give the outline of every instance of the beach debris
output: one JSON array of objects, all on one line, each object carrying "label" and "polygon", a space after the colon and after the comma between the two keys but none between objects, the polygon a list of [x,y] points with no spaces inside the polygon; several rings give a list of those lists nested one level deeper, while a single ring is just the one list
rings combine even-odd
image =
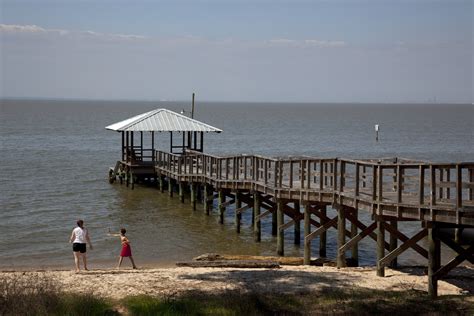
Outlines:
[{"label": "beach debris", "polygon": [[280,268],[280,264],[275,261],[253,260],[217,260],[213,261],[192,261],[176,262],[177,267],[196,267],[194,268],[203,267],[228,268]]},{"label": "beach debris", "polygon": [[[303,265],[303,258],[299,257],[288,257],[266,256],[240,255],[229,255],[213,253],[207,253],[194,258],[193,257],[193,261],[230,261],[228,260],[237,261],[247,260],[254,261],[272,261],[276,262],[281,265],[292,265],[294,266],[299,265]],[[331,263],[332,261],[326,258],[312,258],[310,264],[311,265],[318,266],[322,266],[325,264]]]}]

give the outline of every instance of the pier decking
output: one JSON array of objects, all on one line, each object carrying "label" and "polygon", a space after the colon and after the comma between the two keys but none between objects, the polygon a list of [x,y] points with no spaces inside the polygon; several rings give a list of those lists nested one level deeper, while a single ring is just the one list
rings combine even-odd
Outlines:
[{"label": "pier decking", "polygon": [[[358,262],[357,243],[367,236],[377,241],[377,257],[378,275],[383,276],[385,265],[396,266],[396,257],[409,248],[429,260],[430,294],[436,297],[436,281],[464,260],[474,263],[474,247],[472,238],[462,238],[463,229],[474,227],[474,163],[458,163],[442,164],[396,158],[355,160],[350,159],[301,157],[271,158],[255,155],[243,155],[220,157],[194,151],[177,154],[155,150],[152,159],[153,171],[146,174],[138,172],[141,168],[124,161],[118,163],[127,173],[116,173],[129,185],[141,178],[153,178],[162,192],[166,190],[171,195],[176,191],[183,202],[185,187],[189,187],[191,204],[194,210],[199,196],[205,212],[209,214],[215,198],[217,198],[220,222],[224,221],[224,213],[229,205],[235,204],[235,217],[236,231],[240,232],[241,213],[252,209],[255,241],[261,241],[261,220],[267,216],[272,216],[272,234],[277,235],[277,254],[284,255],[283,231],[294,226],[296,244],[300,239],[300,222],[304,220],[304,253],[305,263],[309,264],[311,253],[311,241],[319,236],[320,256],[326,256],[326,230],[336,228],[338,232],[338,245],[337,266],[341,267]],[[419,221],[422,225],[421,230],[410,238],[397,229],[399,221]],[[459,254],[446,265],[441,268],[440,255],[440,244],[441,240]],[[358,211],[370,212],[374,223],[366,225],[358,219]],[[338,216],[330,219],[327,215],[328,205],[338,210]],[[428,235],[430,248],[426,249],[416,243]],[[351,259],[346,260],[346,251],[351,251]],[[292,219],[284,223],[284,214]],[[385,230],[390,237],[387,243],[385,236]],[[350,222],[350,230],[345,226]],[[446,234],[451,228],[452,234]]]},{"label": "pier decking", "polygon": [[[284,230],[294,227],[294,244],[299,244],[301,239],[301,220],[304,224],[304,263],[309,265],[311,257],[311,244],[315,238],[319,238],[319,257],[326,257],[327,231],[333,228],[337,230],[337,266],[358,265],[358,243],[368,236],[376,242],[377,275],[384,276],[384,266],[397,267],[397,257],[409,248],[428,260],[429,294],[433,297],[437,296],[437,281],[465,260],[474,265],[474,162],[450,163],[436,163],[399,158],[359,159],[302,157],[285,157],[273,158],[256,155],[240,155],[221,157],[203,153],[203,132],[221,132],[221,130],[170,111],[155,110],[107,127],[122,133],[122,159],[108,172],[111,184],[117,179],[134,189],[135,182],[149,180],[171,196],[177,193],[181,202],[185,202],[185,192],[188,188],[192,209],[196,210],[197,202],[201,201],[205,212],[209,215],[216,198],[220,224],[224,222],[226,208],[234,203],[235,232],[240,233],[242,212],[251,211],[254,238],[257,243],[261,240],[261,223],[264,218],[271,217],[272,235],[277,236],[276,253],[284,256]],[[154,131],[170,131],[170,152],[156,150],[154,146]],[[410,237],[398,229],[398,223],[404,221],[415,221],[420,223],[420,231]],[[441,266],[441,241],[458,254],[445,265]],[[143,149],[143,131],[152,132],[152,149]],[[173,131],[182,134],[182,144],[178,146],[173,145]],[[371,219],[371,223],[363,223],[359,218],[359,212],[367,212]],[[134,146],[134,132],[140,131],[140,146]],[[162,127],[156,117],[166,115],[166,126]],[[417,243],[428,236],[428,250]],[[328,206],[338,211],[336,216],[331,218],[327,210]],[[179,148],[182,152],[172,153],[174,148]],[[285,223],[285,215],[291,219]],[[351,258],[345,258],[349,251]]]}]

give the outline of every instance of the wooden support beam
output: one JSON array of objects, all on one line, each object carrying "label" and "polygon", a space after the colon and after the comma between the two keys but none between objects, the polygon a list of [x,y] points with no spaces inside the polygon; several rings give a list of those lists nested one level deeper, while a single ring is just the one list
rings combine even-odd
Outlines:
[{"label": "wooden support beam", "polygon": [[[351,255],[352,263],[355,267],[359,265],[359,258],[358,243],[355,243],[351,249]],[[358,228],[356,224],[351,221],[351,238],[352,238],[358,235]],[[358,219],[358,211],[359,210],[355,209],[352,211],[352,215],[357,221]]]},{"label": "wooden support beam", "polygon": [[[345,243],[345,225],[346,221],[345,216],[345,209],[344,207],[340,207],[338,208],[337,233],[337,246],[339,250]],[[337,267],[339,268],[346,267],[345,252],[339,252],[338,250],[337,255]]]},{"label": "wooden support beam", "polygon": [[[284,256],[284,231],[280,229],[277,230],[277,255],[282,256]],[[284,224],[284,218],[283,209],[284,205],[282,201],[281,200],[277,200],[277,226],[278,228],[281,226]]]},{"label": "wooden support beam", "polygon": [[240,214],[247,210],[252,208],[252,206],[253,205],[249,204],[248,205],[241,207],[237,209],[236,208],[236,213],[239,214]]},{"label": "wooden support beam", "polygon": [[[398,246],[398,240],[397,236],[395,232],[396,230],[398,233],[398,222],[397,220],[393,220],[388,224],[387,224],[385,228],[389,228],[387,227],[393,228],[393,231],[389,229],[387,229],[390,233],[390,243],[389,241],[390,246],[389,251],[391,252],[395,250]],[[396,268],[397,266],[397,259],[396,257],[390,262],[389,266],[392,268]],[[398,179],[397,184],[397,190],[402,190],[398,188],[402,187],[401,186],[401,180],[398,180],[402,177],[399,175],[397,175]],[[400,171],[399,167],[398,165],[399,173]],[[401,202],[401,198],[400,196],[400,200]]]},{"label": "wooden support beam", "polygon": [[[352,223],[356,225],[360,230],[363,230],[368,227],[365,225],[356,218],[350,213],[347,213],[346,215],[346,219],[350,220],[351,222]],[[377,234],[372,232],[370,232],[368,236],[377,242]],[[385,249],[389,250],[390,248],[389,243],[387,242],[385,242]]]},{"label": "wooden support beam", "polygon": [[331,227],[332,227],[335,225],[337,225],[338,219],[338,217],[337,216],[325,223],[314,231],[309,234],[310,235],[305,236],[305,243],[307,239],[309,241],[317,237]]},{"label": "wooden support beam", "polygon": [[219,223],[222,224],[224,223],[225,209],[226,209],[225,206],[221,205],[225,202],[226,198],[225,195],[222,189],[219,189],[218,193],[218,197],[219,219]]},{"label": "wooden support beam", "polygon": [[230,200],[222,203],[223,208],[224,207],[226,207],[230,205],[235,203],[235,199],[232,199]]},{"label": "wooden support beam", "polygon": [[278,229],[283,231],[292,226],[296,223],[295,222],[292,218],[291,220],[286,223],[285,223],[281,225],[279,225]]},{"label": "wooden support beam", "polygon": [[277,210],[275,206],[272,210],[272,236],[277,236]]},{"label": "wooden support beam", "polygon": [[273,211],[268,210],[264,212],[257,216],[256,217],[256,221],[261,221],[261,219],[273,213],[271,212]]},{"label": "wooden support beam", "polygon": [[241,194],[238,190],[235,194],[235,222],[236,232],[239,233],[240,233],[241,220],[242,216],[240,212],[238,212],[238,208],[239,210],[242,206],[241,198]]},{"label": "wooden support beam", "polygon": [[415,244],[420,240],[428,235],[428,230],[425,228],[416,234],[408,240],[402,244],[393,251],[388,254],[379,260],[378,259],[378,263],[382,266],[385,266],[389,264],[393,259],[394,258],[398,256],[406,250],[411,247]]},{"label": "wooden support beam", "polygon": [[164,185],[165,185],[164,181],[164,177],[160,175],[159,174],[159,179],[158,177],[159,183],[159,189],[162,194],[164,191]]},{"label": "wooden support beam", "polygon": [[169,176],[168,179],[168,193],[170,197],[173,197],[173,185],[172,181],[173,182],[171,178]]},{"label": "wooden support beam", "polygon": [[261,230],[260,211],[261,211],[260,206],[260,193],[255,191],[254,196],[254,209],[253,207],[254,213],[254,239],[257,243],[261,241]]},{"label": "wooden support beam", "polygon": [[304,237],[305,235],[304,244],[304,264],[306,265],[310,265],[311,253],[311,240],[306,240],[306,236],[310,235],[311,231],[311,217],[310,208],[307,202],[304,206]]},{"label": "wooden support beam", "polygon": [[459,254],[444,266],[438,270],[434,273],[434,278],[435,276],[438,280],[444,276],[451,270],[457,266],[465,260],[472,261],[474,260],[474,245],[471,245],[461,253]]},{"label": "wooden support beam", "polygon": [[197,192],[197,184],[195,183],[191,183],[190,187],[191,191],[190,193],[191,197],[191,201],[192,209],[195,210],[196,210]]},{"label": "wooden support beam", "polygon": [[184,189],[183,185],[184,186],[183,182],[179,181],[179,185],[178,183],[179,189],[179,199],[181,203],[184,203]]},{"label": "wooden support beam", "polygon": [[436,224],[433,223],[428,230],[429,255],[428,268],[428,292],[431,298],[436,298],[438,295],[438,278],[435,274],[439,269],[441,262],[440,263],[441,254],[440,239],[439,241]]},{"label": "wooden support beam", "polygon": [[386,276],[385,275],[385,271],[384,266],[382,263],[382,259],[384,258],[385,254],[385,243],[384,224],[383,219],[379,218],[377,218],[377,269],[377,276],[382,277]]},{"label": "wooden support beam", "polygon": [[[327,233],[325,229],[321,234],[320,236],[319,255],[321,257],[326,257],[327,251]],[[322,206],[319,211],[321,216],[320,219],[321,226],[327,223],[327,208],[326,206]]]},{"label": "wooden support beam", "polygon": [[204,203],[203,207],[206,214],[209,215],[210,213],[210,209],[212,208],[213,200],[213,191],[209,185],[205,184],[204,187]]},{"label": "wooden support beam", "polygon": [[460,255],[463,256],[464,260],[466,260],[472,264],[474,264],[474,257],[470,257],[469,254],[468,250],[464,249],[459,243],[445,236],[439,236],[439,239],[445,244]]},{"label": "wooden support beam", "polygon": [[[391,237],[393,236],[397,238],[401,241],[406,243],[409,239],[406,235],[399,231],[398,231],[397,227],[392,226],[394,225],[388,225],[388,224],[384,226],[386,230],[389,231]],[[422,256],[428,259],[428,251],[421,246],[415,243],[411,247],[413,250],[417,252]],[[391,252],[397,248],[398,244],[397,247],[393,247],[393,245],[390,245],[389,251]]]},{"label": "wooden support beam", "polygon": [[354,244],[356,244],[371,233],[377,228],[377,222],[374,222],[359,233],[353,237],[346,243],[337,250],[340,252],[344,252],[348,250],[353,247]]},{"label": "wooden support beam", "polygon": [[[294,203],[294,208],[297,213],[298,216],[296,216],[293,218],[295,223],[294,224],[294,243],[295,245],[299,245],[300,243],[301,235],[300,216],[301,218],[300,209],[300,205],[299,201],[298,201]],[[309,180],[309,168],[308,166],[308,182]]]}]

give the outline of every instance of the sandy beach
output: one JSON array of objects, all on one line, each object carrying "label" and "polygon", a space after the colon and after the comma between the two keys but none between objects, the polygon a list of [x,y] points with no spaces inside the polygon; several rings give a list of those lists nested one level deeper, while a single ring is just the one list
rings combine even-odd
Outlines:
[{"label": "sandy beach", "polygon": [[[386,269],[386,277],[382,278],[376,276],[375,268],[371,267],[338,269],[334,267],[283,266],[277,269],[204,268],[175,267],[171,268],[146,268],[135,270],[128,269],[118,270],[96,270],[84,271],[78,274],[68,270],[14,271],[0,271],[0,279],[18,275],[29,277],[40,274],[58,281],[68,292],[93,293],[113,299],[119,299],[132,295],[146,294],[153,296],[162,296],[170,297],[179,296],[191,291],[216,294],[220,292],[233,291],[244,293],[264,293],[293,294],[318,292],[328,287],[349,289],[355,287],[378,290],[399,291],[415,290],[427,292],[427,278],[423,272],[423,268],[407,268],[400,270]],[[474,269],[469,267],[461,267],[454,270],[446,279],[439,282],[439,295],[462,295],[474,293]],[[466,297],[474,302],[472,294]]]}]

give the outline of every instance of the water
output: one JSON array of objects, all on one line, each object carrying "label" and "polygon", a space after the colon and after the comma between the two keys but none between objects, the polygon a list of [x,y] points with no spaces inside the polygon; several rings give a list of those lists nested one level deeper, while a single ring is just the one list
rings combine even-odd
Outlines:
[{"label": "water", "polygon": [[[271,235],[269,219],[263,221],[262,243],[253,242],[249,214],[244,215],[242,234],[234,233],[233,212],[229,211],[224,225],[218,224],[218,216],[206,216],[198,204],[198,211],[193,212],[188,203],[183,204],[154,188],[140,187],[133,191],[117,184],[110,185],[107,180],[108,169],[120,156],[120,134],[105,130],[105,126],[140,113],[161,107],[177,111],[190,108],[189,103],[171,102],[149,102],[2,100],[0,111],[0,139],[2,168],[0,186],[0,267],[69,267],[72,263],[71,247],[68,240],[77,219],[82,217],[90,231],[95,250],[88,252],[92,266],[111,266],[119,254],[120,244],[118,240],[106,236],[108,229],[117,230],[122,226],[127,227],[134,255],[139,265],[170,265],[179,260],[187,260],[205,252],[274,255],[277,241]],[[221,134],[205,134],[205,151],[218,154],[253,153],[272,156],[285,155],[310,155],[324,157],[381,157],[394,156],[442,161],[474,161],[474,109],[472,105],[436,104],[432,105],[298,104],[205,103],[196,103],[196,118],[224,130]],[[361,264],[374,264],[375,250],[373,242],[367,239],[360,246]],[[288,229],[285,247],[286,255],[302,256],[302,247],[293,246],[292,230]],[[426,262],[412,252],[407,252],[400,258],[400,262],[409,264]],[[335,234],[332,230],[328,237],[328,257],[334,257]],[[167,150],[168,134],[158,134],[157,142],[161,148]],[[411,234],[419,229],[419,223],[404,226],[403,231]],[[374,124],[380,124],[380,141],[375,143]],[[317,255],[317,241],[313,246],[313,254]]]}]

